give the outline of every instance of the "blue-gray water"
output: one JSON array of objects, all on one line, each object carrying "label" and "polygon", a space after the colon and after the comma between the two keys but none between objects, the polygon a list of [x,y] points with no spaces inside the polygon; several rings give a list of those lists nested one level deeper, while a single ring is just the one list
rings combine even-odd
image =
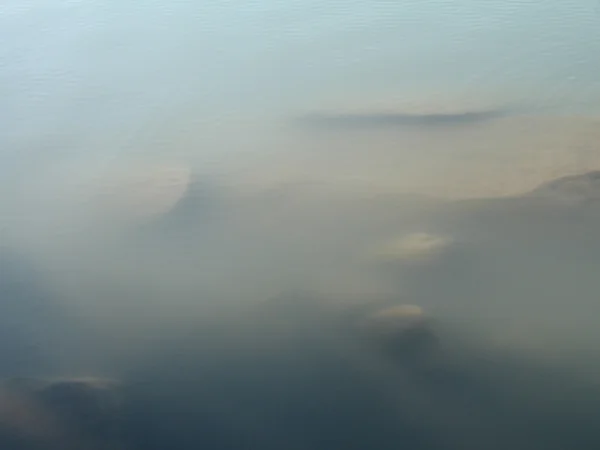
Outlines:
[{"label": "blue-gray water", "polygon": [[[57,1],[3,2],[1,14],[2,119],[1,138],[3,179],[29,183],[47,180],[42,190],[59,197],[66,195],[55,184],[61,178],[69,190],[92,184],[129,160],[190,165],[197,170],[233,173],[253,184],[266,171],[282,173],[274,182],[286,177],[299,181],[322,181],[331,173],[307,175],[303,163],[311,168],[321,163],[295,151],[300,144],[324,152],[348,148],[348,142],[322,142],[281,129],[289,120],[308,111],[331,110],[423,109],[516,108],[520,113],[583,115],[597,112],[600,99],[597,54],[600,49],[600,13],[596,2],[499,2],[453,1],[415,2],[223,2],[79,2]],[[399,149],[385,133],[378,146],[407,157],[396,165],[412,166],[413,177],[424,179],[437,176],[429,166],[438,154],[424,155],[425,167],[414,161],[421,144]],[[370,167],[349,170],[346,179],[394,185],[394,175],[378,173],[391,162],[372,154]],[[505,129],[490,132],[491,138],[466,136],[466,141],[491,140],[517,133],[512,123]],[[506,149],[474,149],[487,164]],[[504,190],[496,185],[515,182],[500,174],[488,181],[494,194]],[[556,162],[558,174],[573,171],[572,157]],[[361,153],[374,146],[372,135],[352,145]],[[462,141],[442,138],[460,156]],[[551,123],[528,133],[537,136],[557,127]],[[423,188],[415,180],[399,186],[406,191]],[[594,139],[577,133],[573,148]],[[535,154],[524,170],[541,159],[548,160],[543,151]],[[543,169],[534,183],[556,176]],[[507,146],[532,146],[522,139]],[[455,175],[476,183],[468,173]],[[557,136],[570,134],[558,125]],[[439,191],[453,188],[443,185],[430,188]]]},{"label": "blue-gray water", "polygon": [[[1,13],[2,121],[2,166],[7,170],[26,159],[30,163],[89,158],[91,164],[109,164],[117,157],[184,152],[185,157],[205,163],[207,158],[224,159],[248,149],[228,138],[231,120],[256,121],[263,126],[307,109],[334,107],[347,103],[368,108],[384,101],[469,104],[491,106],[509,104],[578,115],[599,110],[600,86],[597,77],[600,46],[600,9],[594,0],[574,2],[543,1],[522,2],[432,1],[380,2],[298,1],[238,2],[179,2],[50,1],[4,2]],[[176,138],[183,133],[187,139],[182,145]],[[263,129],[259,126],[246,128],[246,133]]]},{"label": "blue-gray water", "polygon": [[[600,247],[597,241],[600,155],[600,4],[594,1],[361,1],[266,0],[261,2],[9,0],[0,5],[0,421],[0,447],[18,450],[39,439],[52,448],[85,449],[106,438],[108,449],[152,449],[225,448],[287,449],[538,449],[597,448],[600,436],[594,428],[600,408],[598,334]],[[115,398],[114,385],[97,379],[107,377],[124,385]],[[8,382],[24,375],[37,381]]]}]

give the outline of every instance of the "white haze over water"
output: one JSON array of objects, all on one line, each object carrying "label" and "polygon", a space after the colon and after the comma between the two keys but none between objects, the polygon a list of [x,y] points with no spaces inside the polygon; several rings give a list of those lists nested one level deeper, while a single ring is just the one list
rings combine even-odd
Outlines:
[{"label": "white haze over water", "polygon": [[[323,142],[322,138],[303,136],[307,149],[296,149],[299,138],[284,127],[289,119],[310,110],[355,108],[371,110],[382,104],[404,110],[430,105],[434,108],[517,108],[525,114],[587,115],[597,113],[600,100],[597,57],[600,47],[600,9],[593,0],[573,2],[543,1],[480,2],[475,0],[382,2],[298,1],[233,2],[145,1],[3,1],[1,14],[2,170],[19,179],[45,177],[67,179],[76,186],[131,160],[168,160],[204,171],[242,172],[247,178],[264,165],[268,170],[285,172],[301,165],[306,151],[347,153],[348,142]],[[430,160],[438,157],[425,155],[414,161],[420,148],[398,148],[385,141],[379,147],[402,154],[407,165],[414,164],[417,177],[428,178],[430,168],[419,166],[420,159]],[[379,167],[388,163],[370,155],[374,162],[355,177],[376,184]],[[444,137],[446,152],[461,154],[460,139],[455,143]],[[504,147],[487,150],[491,164]],[[360,140],[349,153],[368,151]],[[509,135],[515,126],[510,124],[498,134]]]},{"label": "white haze over water", "polygon": [[[539,261],[510,232],[458,226],[461,237],[439,215],[420,228],[404,216],[403,207],[378,196],[404,193],[449,198],[481,198],[521,194],[553,178],[600,168],[600,5],[594,0],[485,1],[481,0],[390,1],[270,0],[259,1],[7,0],[0,5],[0,242],[32,256],[68,302],[95,306],[81,315],[114,325],[116,339],[148,323],[175,322],[185,315],[176,305],[217,302],[222,298],[266,298],[292,288],[317,288],[333,296],[391,295],[399,285],[438,311],[477,309],[459,294],[488,296],[499,306],[507,294],[497,288],[514,282],[518,293],[503,320],[520,331],[543,295],[530,292],[546,273],[527,274]],[[478,257],[494,263],[489,277],[481,268],[481,285],[455,290],[454,304],[432,298],[456,287],[452,278],[465,276],[466,267],[446,275],[443,257],[433,263],[432,274],[445,273],[437,291],[411,270],[395,278],[397,268],[363,269],[369,250],[412,238],[425,235],[433,242],[452,242],[450,255],[476,255],[464,265],[478,270]],[[359,113],[471,112],[475,110],[503,112],[492,120],[449,126],[415,126],[318,129],[300,125],[297,120],[312,112]],[[126,233],[155,219],[169,218],[169,210],[197,183],[207,190],[207,214],[180,219],[185,224],[144,239]],[[550,329],[566,309],[556,295]],[[566,236],[553,230],[547,240],[554,245]],[[592,275],[580,283],[576,275],[568,279],[584,290]],[[598,261],[588,255],[589,273]],[[543,296],[558,292],[544,285]],[[578,322],[574,313],[565,329]],[[561,295],[572,293],[566,281]],[[547,251],[556,259],[560,248]],[[483,307],[472,316],[484,316]]]}]

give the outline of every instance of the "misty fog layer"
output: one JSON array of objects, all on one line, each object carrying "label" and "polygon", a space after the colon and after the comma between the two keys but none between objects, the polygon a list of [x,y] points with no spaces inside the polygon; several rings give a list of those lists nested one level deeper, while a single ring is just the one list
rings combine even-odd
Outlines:
[{"label": "misty fog layer", "polygon": [[592,425],[600,408],[598,330],[600,279],[600,82],[600,7],[594,2],[449,0],[388,2],[269,0],[257,2],[9,0],[0,5],[0,406],[0,447],[14,450],[39,448],[108,449],[266,448],[317,449],[409,448],[538,449],[596,448],[600,437]]}]

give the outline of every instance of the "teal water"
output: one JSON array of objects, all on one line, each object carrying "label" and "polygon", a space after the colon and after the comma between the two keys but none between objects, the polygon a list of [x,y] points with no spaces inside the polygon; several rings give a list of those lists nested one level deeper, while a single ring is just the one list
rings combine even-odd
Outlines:
[{"label": "teal water", "polygon": [[[397,2],[268,0],[259,2],[191,1],[166,2],[33,0],[26,2],[11,0],[0,6],[0,88],[3,100],[0,106],[0,166],[6,183],[34,184],[42,178],[53,187],[68,179],[67,186],[53,193],[57,198],[131,160],[176,162],[205,172],[252,171],[284,172],[278,160],[282,152],[300,144],[325,153],[329,147],[347,148],[347,143],[313,142],[309,137],[285,132],[286,121],[309,110],[353,108],[375,110],[382,104],[401,109],[431,105],[445,109],[515,107],[532,115],[592,116],[600,111],[599,55],[600,51],[600,8],[594,0],[567,1],[409,1]],[[390,164],[374,157],[354,179],[365,178]],[[413,145],[399,149],[408,156],[400,163],[405,167],[415,164],[411,156],[424,153]],[[362,150],[379,138],[395,149],[397,136],[366,137]],[[300,165],[305,156],[294,154],[288,166]],[[474,140],[469,135],[455,145]]]},{"label": "teal water", "polygon": [[[448,289],[462,308],[480,301],[468,321],[498,310],[514,320],[515,340],[527,340],[529,319],[549,315],[549,328],[562,326],[562,314],[571,314],[564,334],[577,333],[582,316],[591,323],[598,312],[594,302],[599,257],[594,246],[597,217],[587,218],[588,211],[557,208],[557,215],[527,214],[527,200],[514,210],[491,201],[491,214],[459,210],[449,219],[441,212],[418,224],[402,214],[403,200],[380,198],[366,190],[433,194],[438,197],[487,197],[520,194],[559,176],[600,168],[600,4],[595,0],[562,1],[552,0],[407,0],[401,1],[265,0],[259,1],[5,0],[0,6],[0,247],[6,243],[35,256],[71,302],[99,305],[87,318],[98,315],[112,338],[114,320],[123,340],[145,334],[146,321],[160,325],[165,310],[173,311],[173,324],[191,303],[208,304],[216,298],[263,299],[291,286],[366,297],[395,289],[401,283],[369,266],[370,249],[415,235],[457,239],[459,265],[425,267],[425,275],[408,265],[409,290],[424,289],[423,299]],[[430,112],[501,111],[489,121],[448,126],[393,126],[322,129],[298,126],[298,118],[312,111],[356,112],[367,116],[391,110],[402,118],[424,109]],[[139,218],[159,229],[152,238],[129,238]],[[561,243],[575,241],[572,259],[563,260]],[[554,220],[547,237],[539,230]],[[439,286],[428,277],[442,274]],[[540,315],[539,304],[551,305]]]},{"label": "teal water", "polygon": [[482,3],[475,0],[390,2],[269,0],[264,2],[180,1],[167,3],[155,1],[144,2],[38,0],[26,2],[4,1],[0,13],[4,141],[43,132],[74,135],[113,134],[125,129],[143,129],[178,114],[212,118],[226,116],[234,111],[284,111],[298,107],[316,107],[326,99],[429,95],[484,96],[493,100],[506,99],[577,111],[598,106],[600,95],[597,54],[600,50],[600,8],[596,1],[494,1]]}]

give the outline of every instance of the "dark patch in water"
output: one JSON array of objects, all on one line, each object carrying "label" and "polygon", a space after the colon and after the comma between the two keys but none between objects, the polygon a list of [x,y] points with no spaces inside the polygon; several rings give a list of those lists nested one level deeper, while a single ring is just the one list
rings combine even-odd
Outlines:
[{"label": "dark patch in water", "polygon": [[311,113],[296,118],[295,122],[303,126],[318,128],[342,129],[347,128],[382,128],[408,126],[446,126],[465,125],[487,121],[507,116],[510,111],[503,109],[488,110],[468,112],[419,114],[386,112],[378,113]]}]

